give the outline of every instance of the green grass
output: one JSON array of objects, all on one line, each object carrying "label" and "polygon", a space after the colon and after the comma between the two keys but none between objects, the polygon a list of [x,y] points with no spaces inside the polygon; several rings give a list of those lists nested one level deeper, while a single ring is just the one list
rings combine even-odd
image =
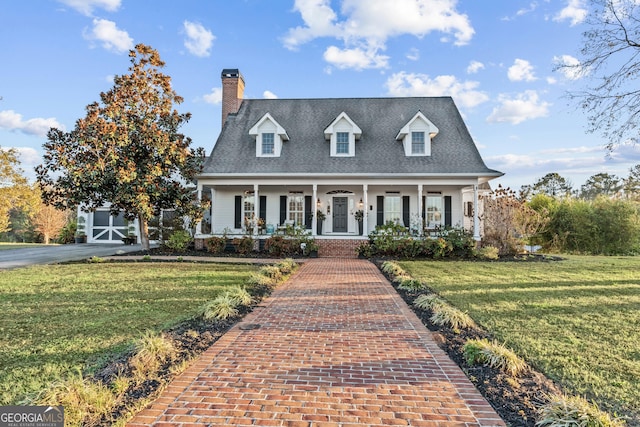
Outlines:
[{"label": "green grass", "polygon": [[37,392],[49,383],[78,370],[95,368],[108,356],[125,350],[147,330],[160,330],[197,314],[204,303],[232,286],[243,284],[257,268],[252,266],[223,264],[152,263],[101,263],[34,267],[0,272],[0,392],[0,405],[16,404],[26,396]]},{"label": "green grass", "polygon": [[566,392],[591,398],[604,410],[632,417],[635,423],[640,423],[640,275],[640,257],[571,257],[564,261],[539,263],[509,262],[439,262],[420,261],[400,262],[401,266],[417,279],[429,280],[429,286],[461,310],[466,311],[481,325],[495,334],[497,340],[504,343],[536,368],[563,386]]},{"label": "green grass", "polygon": [[11,250],[29,248],[46,247],[51,246],[55,246],[55,244],[46,245],[37,243],[16,243],[4,242],[0,242],[0,251],[7,250]]}]

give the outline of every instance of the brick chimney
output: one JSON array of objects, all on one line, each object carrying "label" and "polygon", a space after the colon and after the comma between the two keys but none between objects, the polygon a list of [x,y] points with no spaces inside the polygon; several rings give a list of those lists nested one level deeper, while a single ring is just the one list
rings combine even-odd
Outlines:
[{"label": "brick chimney", "polygon": [[238,69],[223,69],[221,74],[222,84],[222,125],[224,126],[228,115],[237,113],[243,100],[244,89],[245,85],[244,80]]}]

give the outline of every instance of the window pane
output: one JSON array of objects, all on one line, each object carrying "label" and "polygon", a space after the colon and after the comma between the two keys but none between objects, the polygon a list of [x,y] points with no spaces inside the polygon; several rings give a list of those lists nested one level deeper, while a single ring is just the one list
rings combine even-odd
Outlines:
[{"label": "window pane", "polygon": [[443,204],[443,200],[441,196],[428,196],[426,206],[427,211],[426,215],[426,219],[428,226],[441,225],[442,221]]},{"label": "window pane", "polygon": [[412,132],[412,153],[415,154],[424,154],[425,152],[425,133],[423,132]]},{"label": "window pane", "polygon": [[272,133],[263,133],[262,136],[262,154],[274,154],[274,134]]},{"label": "window pane", "polygon": [[288,201],[289,212],[288,215],[288,219],[293,222],[297,225],[304,225],[304,195],[290,195]]},{"label": "window pane", "polygon": [[336,147],[336,153],[339,154],[349,154],[349,133],[347,132],[337,132],[336,139],[337,144]]},{"label": "window pane", "polygon": [[243,202],[243,211],[244,225],[247,229],[253,226],[253,220],[255,216],[255,204],[254,200],[255,200],[254,194],[245,194]]},{"label": "window pane", "polygon": [[384,216],[385,222],[389,221],[393,221],[400,224],[402,213],[401,200],[401,196],[387,196],[384,200]]}]

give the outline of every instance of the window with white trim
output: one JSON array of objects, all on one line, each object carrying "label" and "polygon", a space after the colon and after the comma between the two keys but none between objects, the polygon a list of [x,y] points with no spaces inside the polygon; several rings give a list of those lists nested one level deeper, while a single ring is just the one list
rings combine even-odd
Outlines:
[{"label": "window with white trim", "polygon": [[289,221],[293,221],[297,225],[304,225],[304,195],[300,194],[301,195],[288,195],[288,217]]},{"label": "window with white trim", "polygon": [[272,155],[276,152],[275,151],[274,133],[263,133],[261,134],[262,144],[262,154],[265,155]]},{"label": "window with white trim", "polygon": [[335,157],[351,157],[355,156],[355,147],[356,141],[360,139],[362,131],[344,111],[324,130],[325,139],[330,141],[330,156]]},{"label": "window with white trim", "polygon": [[416,155],[421,154],[421,155],[425,153],[425,131],[415,131],[411,133],[412,145],[411,143],[412,154]]},{"label": "window with white trim", "polygon": [[400,196],[385,196],[384,201],[384,219],[386,223],[390,221],[401,224],[402,214],[402,200]]},{"label": "window with white trim", "polygon": [[349,154],[349,133],[347,132],[337,132],[336,135],[336,154]]},{"label": "window with white trim", "polygon": [[243,226],[246,228],[252,227],[252,221],[256,218],[255,209],[255,197],[253,192],[244,194],[243,203]]},{"label": "window with white trim", "polygon": [[400,129],[395,139],[402,141],[404,150],[406,156],[431,156],[431,151],[432,141],[439,132],[438,128],[426,117],[419,111]]},{"label": "window with white trim", "polygon": [[437,226],[442,225],[444,216],[443,200],[442,196],[438,195],[428,195],[426,199],[426,219],[427,227],[433,227]]},{"label": "window with white trim", "polygon": [[255,147],[256,153],[256,157],[280,157],[283,148],[283,144],[285,141],[289,141],[289,137],[285,129],[267,112],[249,131],[249,135],[255,139],[256,143]]}]

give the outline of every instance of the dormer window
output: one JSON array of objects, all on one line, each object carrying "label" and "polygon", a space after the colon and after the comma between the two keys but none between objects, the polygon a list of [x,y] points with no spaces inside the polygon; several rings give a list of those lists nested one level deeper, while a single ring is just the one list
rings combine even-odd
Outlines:
[{"label": "dormer window", "polygon": [[400,131],[396,137],[396,140],[402,140],[406,156],[430,156],[431,152],[431,143],[433,139],[439,132],[438,128],[419,111]]},{"label": "dormer window", "polygon": [[344,111],[324,130],[325,138],[330,141],[330,155],[333,157],[351,157],[355,156],[355,142],[360,139],[362,132],[360,128],[349,117]]},{"label": "dormer window", "polygon": [[274,134],[275,133],[263,133],[261,134],[261,138],[262,154],[265,155],[272,155],[275,153]]},{"label": "dormer window", "polygon": [[413,155],[423,155],[425,152],[425,132],[421,131],[415,131],[411,133],[412,143],[412,148],[411,150]]},{"label": "dormer window", "polygon": [[336,137],[336,154],[344,154],[348,155],[349,153],[349,133],[347,132],[337,132]]},{"label": "dormer window", "polygon": [[288,142],[289,138],[284,128],[267,112],[250,130],[249,133],[256,141],[256,157],[280,157],[281,152],[284,140]]}]

